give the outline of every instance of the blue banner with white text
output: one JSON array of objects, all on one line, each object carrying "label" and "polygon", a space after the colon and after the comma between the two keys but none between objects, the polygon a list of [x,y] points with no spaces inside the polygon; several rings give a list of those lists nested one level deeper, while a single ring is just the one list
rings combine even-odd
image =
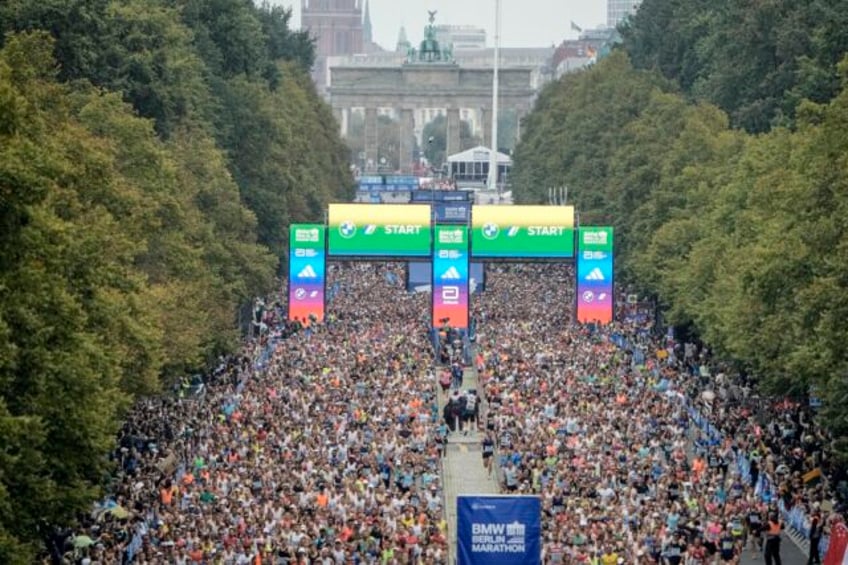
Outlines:
[{"label": "blue banner with white text", "polygon": [[457,565],[541,565],[541,500],[535,496],[458,496],[457,501],[458,522],[457,539]]}]

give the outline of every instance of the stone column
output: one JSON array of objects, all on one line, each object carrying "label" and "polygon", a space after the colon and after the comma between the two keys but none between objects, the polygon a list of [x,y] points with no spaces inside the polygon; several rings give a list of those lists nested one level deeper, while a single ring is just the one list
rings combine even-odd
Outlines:
[{"label": "stone column", "polygon": [[461,125],[460,116],[460,112],[458,108],[448,108],[446,118],[447,129],[446,136],[446,157],[461,152],[461,142],[460,129]]},{"label": "stone column", "polygon": [[491,138],[492,128],[492,111],[488,108],[481,108],[481,125],[483,132],[482,138],[484,147],[492,148]]},{"label": "stone column", "polygon": [[521,138],[522,131],[521,127],[521,123],[527,112],[525,109],[522,108],[517,110],[516,115],[515,139],[516,145],[520,142]]},{"label": "stone column", "polygon": [[376,170],[379,164],[378,159],[377,119],[377,108],[366,108],[364,122],[364,137],[365,167],[369,170]]},{"label": "stone column", "polygon": [[402,108],[399,113],[399,119],[400,123],[399,132],[400,137],[399,144],[399,163],[400,169],[403,174],[411,174],[413,167],[414,131],[414,113],[412,108]]},{"label": "stone column", "polygon": [[341,135],[344,136],[344,112],[343,108],[339,107],[333,107],[332,109],[333,115],[336,121]]}]

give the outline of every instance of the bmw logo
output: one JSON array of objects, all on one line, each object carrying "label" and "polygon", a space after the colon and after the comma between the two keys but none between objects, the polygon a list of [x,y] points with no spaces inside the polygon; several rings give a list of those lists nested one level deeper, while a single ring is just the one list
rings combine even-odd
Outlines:
[{"label": "bmw logo", "polygon": [[340,235],[344,238],[348,239],[353,237],[356,233],[357,227],[353,222],[348,220],[341,223],[338,229]]},{"label": "bmw logo", "polygon": [[497,238],[499,232],[499,228],[497,224],[492,223],[488,223],[483,226],[482,231],[482,235],[487,239],[491,240]]},{"label": "bmw logo", "polygon": [[301,300],[305,299],[307,294],[306,290],[302,288],[298,288],[297,290],[296,288],[294,295],[297,300]]},{"label": "bmw logo", "polygon": [[586,303],[592,303],[595,297],[593,292],[591,291],[585,291],[582,295],[583,301]]}]

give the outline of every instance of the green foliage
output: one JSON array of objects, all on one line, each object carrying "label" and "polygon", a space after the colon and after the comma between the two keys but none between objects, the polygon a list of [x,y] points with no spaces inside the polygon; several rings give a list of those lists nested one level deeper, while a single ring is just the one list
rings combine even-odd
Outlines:
[{"label": "green foliage", "polygon": [[[445,115],[439,114],[431,121],[425,125],[423,131],[424,155],[432,166],[439,168],[446,162],[447,154],[447,119]],[[464,120],[460,120],[460,152],[481,144],[482,142],[479,137],[474,136],[469,123]],[[432,136],[432,142],[429,141]]]},{"label": "green foliage", "polygon": [[[613,224],[617,231],[617,271],[646,294],[658,297],[672,323],[693,325],[719,354],[750,369],[768,391],[804,399],[813,384],[827,402],[821,414],[834,436],[838,454],[848,460],[848,420],[843,409],[848,398],[848,363],[843,344],[848,337],[848,141],[848,92],[842,90],[828,104],[807,99],[797,106],[794,131],[779,127],[756,137],[731,128],[731,119],[715,106],[691,102],[652,71],[634,70],[621,51],[588,70],[546,87],[527,121],[523,139],[517,149],[513,178],[515,198],[521,202],[543,202],[546,187],[568,184],[584,224]],[[835,67],[848,76],[848,61]]]},{"label": "green foliage", "polygon": [[288,31],[290,12],[245,1],[191,2],[148,0],[34,3],[13,0],[0,6],[0,31],[5,34],[0,61],[0,337],[0,563],[31,563],[41,544],[42,524],[69,524],[99,496],[119,420],[135,395],[157,393],[163,381],[201,366],[236,343],[235,313],[241,303],[272,288],[274,270],[283,249],[289,221],[320,220],[326,201],[353,196],[347,151],[328,107],[319,99],[304,69],[311,65],[313,46],[305,34]]},{"label": "green foliage", "polygon": [[746,0],[645,0],[636,14],[621,29],[624,45],[637,68],[657,69],[665,76],[676,81],[688,95],[716,104],[730,115],[732,123],[751,132],[764,132],[775,126],[794,124],[798,103],[805,99],[821,102],[830,101],[840,90],[836,64],[848,51],[848,36],[843,32],[848,26],[848,0],[813,0],[807,3],[788,0],[772,0],[757,2]]},{"label": "green foliage", "polygon": [[[381,171],[394,172],[400,169],[400,122],[386,115],[377,115],[377,162],[382,164],[382,159],[385,159],[385,165],[381,165]],[[364,117],[362,113],[351,112],[346,139],[347,144],[350,150],[350,162],[359,164],[360,168],[365,169],[364,156],[365,144]],[[407,161],[411,161],[412,155],[406,156]]]}]

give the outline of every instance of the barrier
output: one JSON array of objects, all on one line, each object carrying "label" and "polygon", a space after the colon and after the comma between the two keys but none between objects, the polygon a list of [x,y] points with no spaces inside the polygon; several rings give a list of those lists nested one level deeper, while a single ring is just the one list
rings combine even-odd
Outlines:
[{"label": "barrier", "polygon": [[[776,487],[764,471],[759,474],[755,488],[755,494],[765,503],[770,504],[777,500],[776,505],[786,528],[796,535],[809,542],[810,524],[810,517],[798,505],[788,509],[783,500],[779,499]],[[689,399],[679,395],[688,414],[690,422],[706,437],[707,445],[701,443],[700,447],[720,445],[725,439],[721,432],[710,419],[690,403]],[[745,484],[751,484],[750,461],[744,453],[739,453],[734,464]],[[621,349],[635,351],[639,345],[617,333],[612,333],[608,339]],[[826,555],[829,549],[830,537],[825,535],[821,539],[819,545],[820,555]],[[659,375],[655,368],[654,374]]]}]

